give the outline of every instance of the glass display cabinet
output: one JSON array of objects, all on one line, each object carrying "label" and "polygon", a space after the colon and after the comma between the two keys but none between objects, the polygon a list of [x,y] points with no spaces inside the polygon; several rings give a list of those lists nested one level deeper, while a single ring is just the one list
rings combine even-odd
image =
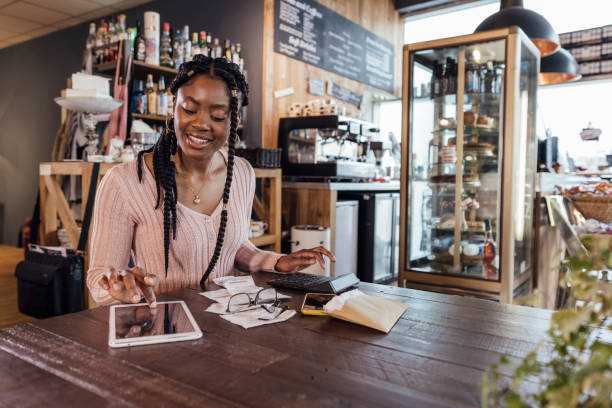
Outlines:
[{"label": "glass display cabinet", "polygon": [[399,285],[409,287],[442,292],[473,295],[510,303],[514,297],[530,292],[533,267],[533,224],[536,165],[536,95],[540,60],[538,50],[518,27],[503,29],[446,39],[406,45],[403,50],[403,124],[402,147],[400,261]]}]

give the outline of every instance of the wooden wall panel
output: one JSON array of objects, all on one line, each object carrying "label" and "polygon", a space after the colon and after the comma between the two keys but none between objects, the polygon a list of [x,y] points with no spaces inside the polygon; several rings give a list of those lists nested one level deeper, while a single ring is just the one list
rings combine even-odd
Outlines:
[{"label": "wooden wall panel", "polygon": [[[264,147],[277,147],[278,126],[279,118],[286,116],[287,107],[296,102],[307,102],[308,100],[322,98],[307,93],[307,81],[309,77],[314,77],[325,81],[330,80],[362,95],[365,89],[372,89],[380,93],[386,93],[382,91],[333,73],[274,52],[274,0],[265,0],[264,29],[263,94],[262,142]],[[391,0],[318,0],[319,3],[331,9],[395,45],[395,76],[394,95],[401,98],[401,53],[403,42],[403,23]],[[295,94],[275,100],[273,91],[293,87]],[[355,106],[347,104],[347,108],[358,110]]]}]

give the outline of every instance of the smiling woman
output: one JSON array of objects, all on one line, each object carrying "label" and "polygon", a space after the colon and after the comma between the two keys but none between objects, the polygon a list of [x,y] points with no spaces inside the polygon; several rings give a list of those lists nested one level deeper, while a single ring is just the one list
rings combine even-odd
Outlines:
[{"label": "smiling woman", "polygon": [[[220,58],[212,59],[199,54],[189,62],[182,64],[170,88],[175,97],[172,116],[168,121],[166,130],[152,149],[141,152],[135,162],[114,167],[102,180],[96,199],[91,248],[91,257],[87,283],[93,297],[98,303],[137,302],[143,297],[152,305],[155,301],[155,291],[163,292],[200,283],[202,287],[214,277],[232,274],[234,267],[250,272],[259,271],[296,272],[318,262],[324,265],[323,256],[334,257],[323,247],[300,251],[286,256],[259,250],[247,239],[255,186],[254,171],[245,160],[234,155],[240,108],[248,103],[248,87],[237,65]],[[137,266],[132,269],[127,269],[131,253]],[[227,143],[229,148],[227,153],[221,149]]]}]

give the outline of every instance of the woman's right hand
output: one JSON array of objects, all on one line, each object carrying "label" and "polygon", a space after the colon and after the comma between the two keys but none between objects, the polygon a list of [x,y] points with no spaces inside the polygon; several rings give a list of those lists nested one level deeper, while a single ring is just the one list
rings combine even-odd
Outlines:
[{"label": "woman's right hand", "polygon": [[155,291],[157,290],[159,282],[157,276],[146,273],[137,266],[132,269],[118,271],[111,267],[111,272],[109,277],[104,276],[99,282],[100,287],[108,291],[112,297],[122,303],[139,303],[143,296],[151,308],[156,307],[156,302]]}]

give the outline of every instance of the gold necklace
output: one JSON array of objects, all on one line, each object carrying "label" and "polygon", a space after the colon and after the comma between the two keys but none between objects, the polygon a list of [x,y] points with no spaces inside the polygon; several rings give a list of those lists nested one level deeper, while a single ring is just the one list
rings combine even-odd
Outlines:
[{"label": "gold necklace", "polygon": [[[198,205],[201,201],[199,193],[203,187],[206,183],[205,181],[200,188],[197,191],[193,189],[193,186],[189,178],[183,175],[183,176],[189,184],[189,188],[191,189],[194,196],[193,201],[194,204]],[[214,160],[215,155],[213,155],[209,164],[204,178],[206,179],[207,178]],[[184,174],[183,170],[180,174]]]}]

